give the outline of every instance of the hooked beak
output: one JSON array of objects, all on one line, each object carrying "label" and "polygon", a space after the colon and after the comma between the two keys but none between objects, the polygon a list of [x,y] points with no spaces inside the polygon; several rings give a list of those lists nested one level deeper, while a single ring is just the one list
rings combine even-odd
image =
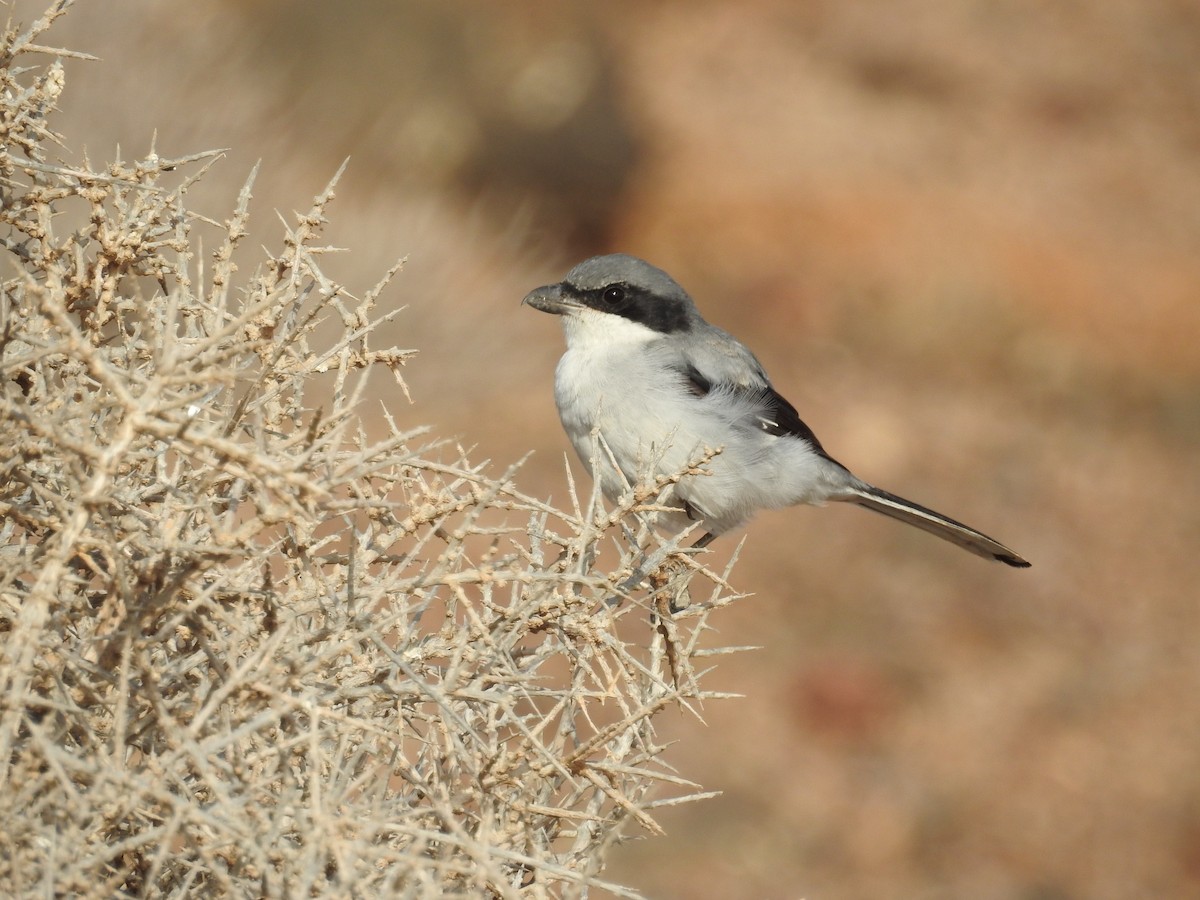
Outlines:
[{"label": "hooked beak", "polygon": [[564,291],[563,285],[559,283],[540,287],[532,291],[523,299],[522,304],[531,306],[541,311],[558,315],[566,314],[582,308],[582,305],[570,299]]}]

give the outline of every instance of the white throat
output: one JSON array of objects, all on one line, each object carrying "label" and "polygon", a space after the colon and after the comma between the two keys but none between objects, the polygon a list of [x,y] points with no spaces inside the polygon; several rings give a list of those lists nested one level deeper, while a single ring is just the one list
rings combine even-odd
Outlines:
[{"label": "white throat", "polygon": [[589,308],[562,317],[562,323],[568,349],[596,350],[604,347],[637,346],[662,338],[662,334],[642,324],[617,315],[597,311]]}]

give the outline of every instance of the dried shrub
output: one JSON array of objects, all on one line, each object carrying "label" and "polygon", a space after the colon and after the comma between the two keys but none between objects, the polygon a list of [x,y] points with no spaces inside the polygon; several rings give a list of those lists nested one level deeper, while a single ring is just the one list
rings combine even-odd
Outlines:
[{"label": "dried shrub", "polygon": [[[60,141],[48,122],[64,84],[61,52],[34,43],[69,4],[60,1],[28,30],[8,29],[0,49],[0,181],[5,268],[0,305],[0,440],[7,449],[0,486],[0,879],[4,895],[469,896],[578,896],[593,886],[631,897],[634,892],[598,879],[606,854],[626,830],[655,832],[654,807],[703,796],[663,761],[652,723],[656,713],[718,696],[700,688],[696,660],[729,650],[703,646],[708,615],[734,598],[723,577],[653,536],[640,517],[664,482],[635,490],[615,510],[604,511],[593,493],[563,512],[517,490],[511,470],[496,477],[423,431],[363,408],[370,378],[400,376],[410,352],[375,346],[378,297],[397,268],[360,299],[321,275],[319,239],[333,185],[285,232],[281,249],[240,280],[234,262],[247,233],[250,182],[223,226],[188,210],[187,191],[219,154],[73,166],[53,158]],[[681,612],[671,610],[689,585],[710,585]]]}]

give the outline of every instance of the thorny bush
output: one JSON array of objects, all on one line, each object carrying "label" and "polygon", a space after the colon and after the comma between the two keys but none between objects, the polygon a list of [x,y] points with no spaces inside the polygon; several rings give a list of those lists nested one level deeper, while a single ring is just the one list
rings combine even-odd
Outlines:
[{"label": "thorny bush", "polygon": [[[360,420],[368,378],[399,375],[410,352],[374,346],[380,293],[397,268],[359,299],[322,276],[318,241],[332,184],[249,278],[236,279],[235,255],[246,234],[250,182],[223,227],[188,210],[186,192],[220,154],[72,166],[53,157],[63,143],[48,121],[64,84],[63,52],[34,43],[69,4],[59,1],[29,29],[8,28],[0,48],[0,233],[5,259],[0,311],[0,826],[0,891],[7,895],[443,896],[580,896],[591,886],[633,897],[633,891],[599,880],[607,851],[627,832],[656,832],[655,806],[704,796],[663,761],[651,720],[661,711],[720,695],[700,689],[696,660],[731,648],[703,648],[708,614],[733,599],[724,578],[654,537],[640,516],[667,482],[643,486],[610,512],[588,495],[563,512],[518,491],[511,470],[497,477],[385,412],[380,435]],[[674,603],[698,573],[712,590],[678,612]],[[200,253],[200,232],[215,234],[216,252]]]}]

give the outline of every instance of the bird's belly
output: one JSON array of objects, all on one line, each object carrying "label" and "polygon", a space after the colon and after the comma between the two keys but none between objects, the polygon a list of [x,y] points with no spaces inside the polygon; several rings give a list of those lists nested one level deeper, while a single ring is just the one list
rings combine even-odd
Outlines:
[{"label": "bird's belly", "polygon": [[599,475],[604,492],[612,498],[622,493],[627,483],[634,484],[656,474],[674,461],[675,453],[664,459],[664,449],[676,447],[672,436],[679,430],[679,410],[676,401],[660,392],[637,386],[647,384],[646,374],[633,360],[618,370],[612,366],[580,366],[577,373],[569,367],[556,378],[556,398],[563,426],[578,454],[595,478]]}]

